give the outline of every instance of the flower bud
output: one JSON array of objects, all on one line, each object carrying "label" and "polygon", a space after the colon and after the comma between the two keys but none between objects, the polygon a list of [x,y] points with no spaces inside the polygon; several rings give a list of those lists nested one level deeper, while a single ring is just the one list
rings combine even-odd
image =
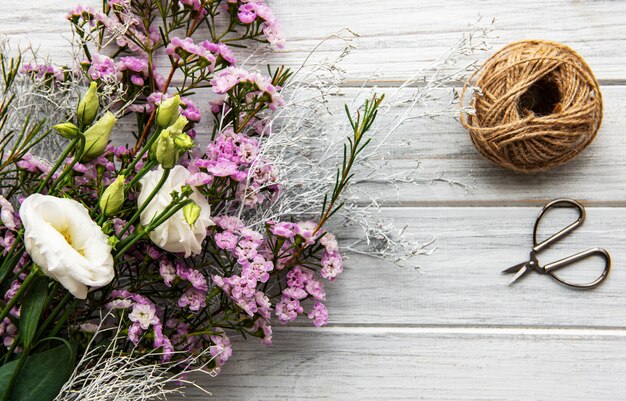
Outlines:
[{"label": "flower bud", "polygon": [[115,181],[106,188],[101,197],[99,203],[100,209],[104,215],[109,216],[113,215],[121,209],[125,199],[124,195],[125,177],[124,175],[118,175]]},{"label": "flower bud", "polygon": [[157,110],[156,119],[158,125],[162,128],[167,128],[175,122],[179,116],[179,107],[182,103],[179,95],[175,95],[174,97],[162,101]]},{"label": "flower bud", "polygon": [[70,122],[66,122],[64,123],[58,124],[53,127],[58,133],[58,134],[64,138],[69,139],[74,139],[79,133],[78,127],[72,123]]},{"label": "flower bud", "polygon": [[156,159],[159,163],[165,169],[170,169],[174,167],[178,158],[178,150],[176,146],[169,130],[163,130],[157,140],[156,145],[155,155]]},{"label": "flower bud", "polygon": [[84,133],[85,139],[85,146],[82,161],[89,161],[101,155],[105,150],[108,143],[111,132],[116,122],[116,119],[112,112],[108,112],[97,121]]},{"label": "flower bud", "polygon": [[192,193],[193,195],[194,191],[193,188],[189,185],[183,185],[180,190],[180,195],[183,197],[189,197]]},{"label": "flower bud", "polygon": [[176,146],[179,150],[184,152],[192,148],[193,146],[193,141],[189,135],[182,133],[177,135],[176,135],[174,139],[174,142]]},{"label": "flower bud", "polygon": [[192,202],[187,204],[183,207],[183,215],[186,222],[192,227],[199,217],[201,212],[201,209],[196,203]]},{"label": "flower bud", "polygon": [[169,128],[173,133],[179,134],[183,133],[183,132],[185,128],[188,124],[189,123],[188,119],[184,116],[180,115],[176,120]]},{"label": "flower bud", "polygon": [[96,117],[99,106],[99,103],[97,91],[97,83],[92,81],[89,88],[81,100],[78,105],[77,112],[78,118],[84,125],[88,125],[92,123]]}]

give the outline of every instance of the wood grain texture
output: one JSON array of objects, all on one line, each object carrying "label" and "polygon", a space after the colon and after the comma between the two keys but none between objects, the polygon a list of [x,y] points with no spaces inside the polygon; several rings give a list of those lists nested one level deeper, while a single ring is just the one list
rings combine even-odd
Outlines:
[{"label": "wood grain texture", "polygon": [[[586,223],[571,235],[539,255],[540,263],[548,263],[591,247],[604,247],[611,252],[614,267],[606,283],[593,291],[575,291],[559,286],[548,277],[533,273],[511,286],[507,285],[511,277],[500,273],[504,269],[526,260],[532,244],[532,228],[540,209],[532,207],[488,208],[480,207],[390,208],[383,211],[384,219],[406,229],[406,237],[425,242],[435,233],[437,250],[430,256],[415,260],[422,266],[416,274],[409,269],[400,269],[390,263],[378,263],[366,257],[351,255],[341,280],[326,285],[331,324],[365,325],[418,326],[423,325],[452,326],[572,326],[625,328],[626,286],[626,250],[623,245],[626,237],[626,208],[588,208]],[[563,277],[587,283],[599,275],[604,262],[599,257],[562,270]],[[573,211],[558,210],[542,223],[541,233],[546,237],[577,218]],[[345,243],[360,236],[359,232],[344,232]]]},{"label": "wood grain texture", "polygon": [[[416,260],[422,267],[416,272],[360,256],[350,256],[343,278],[327,286],[331,327],[317,331],[301,320],[292,328],[276,328],[274,346],[267,349],[255,342],[235,340],[233,358],[218,378],[197,378],[219,400],[416,400],[621,400],[626,398],[623,376],[626,371],[626,274],[623,267],[626,262],[626,198],[626,146],[623,128],[626,124],[626,52],[626,3],[612,0],[581,1],[555,0],[451,0],[444,2],[421,0],[338,2],[334,0],[298,1],[272,0],[273,9],[282,22],[288,41],[284,50],[262,55],[271,63],[298,66],[317,43],[346,26],[361,34],[356,48],[344,63],[348,82],[341,95],[331,99],[331,107],[338,109],[359,91],[354,88],[379,73],[368,85],[379,85],[388,91],[437,59],[480,14],[485,23],[496,17],[496,48],[512,40],[538,38],[562,41],[580,52],[600,79],[605,100],[605,120],[597,140],[572,163],[542,175],[526,176],[510,173],[480,158],[459,123],[448,117],[413,120],[402,127],[393,143],[383,148],[384,168],[391,172],[411,171],[418,161],[421,167],[410,177],[424,180],[422,184],[400,184],[397,189],[377,180],[365,180],[351,196],[363,203],[368,196],[377,197],[385,207],[381,217],[407,229],[407,237],[425,242],[436,236],[436,253]],[[543,201],[563,195],[580,199],[590,206],[585,226],[541,259],[547,261],[593,246],[604,246],[613,254],[614,267],[608,282],[593,292],[574,292],[556,285],[549,278],[533,274],[510,288],[499,271],[527,257],[533,221]],[[77,3],[98,4],[100,0],[41,0],[18,2],[1,0],[0,5],[0,34],[5,34],[14,46],[32,43],[59,63],[69,60],[67,10]],[[314,57],[321,58],[336,55],[343,43],[330,40]],[[586,262],[568,272],[572,278],[585,278],[597,268]],[[358,239],[357,231],[341,231],[344,245]],[[192,391],[183,399],[203,400],[209,397]],[[547,231],[564,222],[554,219],[547,223]],[[129,133],[119,131],[115,140],[123,142]],[[206,110],[205,95],[197,103]],[[451,186],[446,180],[464,184]]]},{"label": "wood grain texture", "polygon": [[[624,392],[623,372],[626,355],[626,339],[622,334],[600,331],[490,330],[414,330],[402,329],[324,329],[320,331],[291,329],[288,333],[277,333],[276,349],[258,350],[262,345],[250,343],[243,345],[233,354],[232,361],[216,379],[206,381],[214,399],[226,401],[305,400],[439,400],[443,401],[462,400],[486,401],[619,400]],[[191,391],[184,400],[209,400],[206,395]]]},{"label": "wood grain texture", "polygon": [[[511,41],[529,38],[538,38],[561,41],[572,46],[585,57],[596,74],[602,81],[623,81],[626,54],[619,50],[626,46],[623,27],[626,23],[626,4],[620,1],[608,0],[586,1],[551,0],[502,1],[498,0],[400,1],[362,0],[357,3],[326,0],[294,2],[290,0],[275,0],[270,3],[281,22],[288,41],[285,49],[268,55],[270,62],[298,66],[319,42],[343,28],[348,27],[361,35],[357,50],[346,61],[344,66],[350,80],[359,83],[381,68],[381,81],[402,81],[433,62],[458,40],[469,24],[475,23],[480,15],[486,24],[495,18],[498,37],[492,42],[496,48]],[[34,2],[0,1],[0,32],[11,35],[12,40],[23,43],[33,42],[57,59],[68,57],[67,43],[59,35],[69,35],[69,27],[64,18],[69,8],[76,4],[99,4],[99,0],[38,0]],[[317,53],[320,58],[336,53],[343,46],[338,42],[331,42]]]},{"label": "wood grain texture", "polygon": [[[567,196],[596,205],[613,205],[626,206],[626,198],[615,194],[626,194],[626,180],[622,179],[626,170],[624,123],[626,104],[626,86],[616,86],[604,85],[602,89],[605,104],[603,124],[596,140],[575,159],[569,163],[544,173],[532,175],[524,175],[507,170],[484,159],[474,147],[468,134],[458,121],[449,116],[413,119],[402,125],[389,143],[380,149],[381,162],[377,164],[388,174],[396,174],[413,179],[415,183],[398,183],[396,187],[391,187],[387,182],[375,179],[365,180],[351,196],[360,202],[367,203],[370,197],[376,197],[380,204],[388,206],[495,205],[505,206],[532,204],[538,206],[543,205],[548,199]],[[333,98],[328,107],[332,110],[340,111],[344,102],[348,102],[357,95],[359,89],[344,89],[342,96]],[[379,117],[379,124],[391,120],[404,113],[403,107],[399,106],[394,114]],[[423,114],[433,109],[428,107],[418,107],[413,111],[413,115]],[[444,102],[452,97],[451,93],[443,96]],[[334,118],[343,119],[344,115],[338,112]],[[391,94],[394,90],[388,89],[381,92]]]}]

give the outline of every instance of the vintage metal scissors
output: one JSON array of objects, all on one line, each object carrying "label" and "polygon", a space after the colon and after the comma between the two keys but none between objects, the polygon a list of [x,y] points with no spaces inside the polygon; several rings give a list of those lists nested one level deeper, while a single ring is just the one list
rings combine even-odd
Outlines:
[{"label": "vintage metal scissors", "polygon": [[[585,208],[578,202],[570,199],[557,199],[545,205],[536,220],[533,231],[533,247],[530,253],[530,257],[528,261],[513,266],[503,271],[506,275],[516,273],[510,283],[511,284],[532,271],[542,274],[547,274],[553,279],[559,283],[570,288],[577,289],[590,289],[596,287],[606,279],[609,273],[611,265],[611,259],[609,254],[605,249],[599,248],[592,248],[572,255],[551,263],[541,266],[538,261],[537,254],[543,250],[569,234],[582,225],[586,216]],[[600,276],[593,281],[588,283],[574,283],[566,281],[555,274],[557,270],[594,255],[602,257],[605,261],[605,266]],[[579,211],[579,217],[576,221],[540,243],[537,240],[537,232],[539,225],[541,219],[548,210],[556,206],[575,208]]]}]

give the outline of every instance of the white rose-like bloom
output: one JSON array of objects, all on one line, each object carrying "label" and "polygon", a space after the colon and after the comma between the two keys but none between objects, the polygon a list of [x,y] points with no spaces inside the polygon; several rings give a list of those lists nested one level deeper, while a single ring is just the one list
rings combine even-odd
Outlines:
[{"label": "white rose-like bloom", "polygon": [[[194,188],[189,198],[195,202],[200,208],[200,216],[191,227],[185,219],[182,209],[178,211],[167,220],[149,233],[150,239],[159,247],[170,252],[184,252],[186,258],[200,253],[202,249],[202,244],[207,234],[207,228],[214,224],[210,218],[210,205],[204,196]],[[140,215],[142,225],[146,226],[172,202],[171,192],[176,191],[180,192],[181,188],[192,175],[185,167],[178,165],[171,169],[168,177],[164,184]],[[157,185],[165,171],[160,167],[146,174],[140,181],[142,188],[137,201],[140,208]]]},{"label": "white rose-like bloom", "polygon": [[61,283],[71,294],[80,299],[86,299],[89,286],[101,287],[110,283],[114,277],[113,259],[107,237],[100,228],[90,217],[87,208],[74,200],[39,194],[33,194],[24,200],[20,208],[20,215],[24,228],[24,244],[27,252],[44,274]]}]

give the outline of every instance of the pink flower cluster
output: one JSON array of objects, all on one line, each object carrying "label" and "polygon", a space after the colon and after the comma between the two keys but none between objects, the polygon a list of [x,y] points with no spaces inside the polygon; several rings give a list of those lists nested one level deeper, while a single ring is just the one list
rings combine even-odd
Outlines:
[{"label": "pink flower cluster", "polygon": [[230,182],[219,181],[218,178],[227,178],[237,183],[236,197],[247,206],[252,206],[262,203],[269,197],[276,195],[279,191],[275,169],[269,160],[260,156],[259,141],[244,134],[236,134],[231,127],[227,129],[208,145],[205,157],[196,159],[191,162],[188,168],[194,175],[188,184],[196,186],[205,185],[209,186],[214,184],[223,187],[228,187]]},{"label": "pink flower cluster", "polygon": [[219,230],[214,233],[214,240],[217,247],[230,253],[241,268],[241,273],[227,277],[212,275],[212,281],[232,298],[234,302],[250,316],[258,314],[266,319],[270,319],[271,309],[270,299],[261,291],[257,290],[257,284],[268,282],[269,274],[274,268],[273,263],[265,258],[263,245],[264,237],[259,233],[248,228],[236,217],[222,216],[214,219]]},{"label": "pink flower cluster", "polygon": [[297,266],[287,273],[287,287],[283,291],[281,300],[276,305],[276,315],[282,324],[295,320],[301,314],[305,312],[300,302],[310,297],[316,300],[313,310],[309,314],[309,318],[313,319],[313,323],[318,327],[325,325],[328,321],[328,314],[325,305],[318,301],[323,301],[326,297],[326,293],[321,282],[315,278],[315,272],[301,266]]},{"label": "pink flower cluster", "polygon": [[[270,230],[274,235],[285,238],[287,241],[283,244],[283,248],[287,248],[299,239],[308,245],[313,245],[317,240],[324,249],[321,260],[321,267],[320,275],[324,278],[330,281],[334,281],[339,274],[343,272],[343,261],[339,251],[337,241],[334,235],[323,231],[324,230],[315,231],[316,225],[313,221],[307,221],[294,224],[285,222],[277,223],[269,222]],[[281,258],[277,267],[280,269],[282,260],[289,258]]]},{"label": "pink flower cluster", "polygon": [[129,56],[126,57],[122,57],[117,64],[117,73],[122,76],[118,76],[118,79],[122,80],[124,75],[127,75],[131,83],[137,86],[142,86],[145,84],[145,80],[149,77],[149,69],[148,60],[141,58]]},{"label": "pink flower cluster", "polygon": [[[252,317],[257,314],[268,322],[271,311],[271,305],[268,297],[259,289],[260,285],[267,282],[275,268],[279,270],[285,266],[275,266],[270,260],[276,250],[272,251],[272,237],[266,239],[260,234],[246,228],[240,220],[234,217],[222,217],[215,218],[216,227],[213,237],[216,246],[230,254],[241,268],[241,273],[228,276],[214,275],[211,280],[232,298],[236,305]],[[279,321],[283,324],[294,320],[305,312],[302,302],[307,299],[314,299],[313,307],[307,315],[318,328],[328,322],[328,311],[321,301],[325,300],[326,294],[322,283],[316,276],[315,270],[302,266],[297,266],[286,273],[286,286],[282,291],[280,300],[275,307],[275,313]],[[278,250],[278,254],[283,255],[283,262],[293,256],[298,244],[310,242],[314,243],[322,238],[313,233],[311,221],[302,223],[268,223],[269,233],[282,240],[282,249]],[[326,254],[331,254],[337,247],[336,241],[329,233],[328,238],[323,245]]]},{"label": "pink flower cluster", "polygon": [[207,40],[203,41],[198,44],[194,43],[193,39],[188,37],[183,39],[175,36],[168,45],[166,49],[166,53],[177,61],[182,65],[197,65],[201,68],[208,68],[209,72],[213,72],[217,66],[227,67],[236,64],[236,58],[230,48],[225,43],[214,43]]},{"label": "pink flower cluster", "polygon": [[17,167],[24,169],[29,172],[34,173],[49,173],[52,167],[48,162],[38,157],[31,154],[32,153],[26,153],[17,163]]},{"label": "pink flower cluster", "polygon": [[237,11],[238,20],[245,24],[251,24],[258,20],[263,23],[263,32],[269,42],[279,48],[284,48],[284,38],[281,30],[280,25],[269,6],[262,0],[228,0],[228,2],[238,6]]},{"label": "pink flower cluster", "polygon": [[154,303],[144,296],[124,290],[114,290],[111,295],[111,300],[107,305],[110,310],[130,310],[128,317],[132,323],[128,328],[128,339],[136,345],[142,340],[142,336],[145,332],[152,331],[153,338],[153,347],[156,349],[162,349],[162,359],[166,361],[170,360],[174,352],[174,348],[170,339],[163,334],[163,326],[158,316],[157,306]]},{"label": "pink flower cluster", "polygon": [[210,82],[212,86],[212,90],[218,94],[226,94],[233,90],[245,91],[246,100],[251,102],[257,98],[265,102],[271,110],[275,110],[285,104],[284,100],[280,92],[281,87],[275,87],[272,83],[270,78],[255,72],[249,72],[243,69],[235,67],[227,67],[216,75]]},{"label": "pink flower cluster", "polygon": [[[118,46],[122,47],[126,47],[133,52],[145,53],[141,45],[155,47],[161,40],[157,26],[150,26],[148,33],[138,19],[133,16],[130,10],[130,0],[108,0],[108,4],[113,12],[112,16],[100,11],[96,11],[93,7],[78,5],[67,14],[66,18],[84,30],[87,25],[93,29],[104,28],[108,34],[114,37]],[[119,32],[126,32],[126,35],[120,35]]]},{"label": "pink flower cluster", "polygon": [[189,37],[182,39],[178,37],[171,38],[171,40],[166,49],[166,53],[170,56],[179,61],[179,64],[188,64],[192,62],[197,62],[203,67],[209,66],[211,72],[214,68],[216,59],[214,55],[202,46],[194,44],[193,39]]},{"label": "pink flower cluster", "polygon": [[210,336],[211,341],[214,345],[208,348],[211,356],[216,362],[218,368],[222,367],[228,360],[232,355],[232,350],[230,340],[223,330],[219,330],[217,334]]},{"label": "pink flower cluster", "polygon": [[189,308],[192,312],[197,312],[202,308],[206,307],[206,297],[208,288],[206,279],[200,271],[188,267],[179,261],[176,262],[176,276],[192,285],[188,288],[187,288],[178,301],[178,306],[182,308]]},{"label": "pink flower cluster", "polygon": [[[328,314],[325,306],[321,301],[325,301],[325,292],[322,282],[316,278],[315,270],[302,266],[297,266],[287,273],[287,286],[282,292],[282,298],[276,306],[276,314],[280,322],[284,324],[297,318],[297,316],[304,313],[301,301],[310,297],[315,300],[313,307],[308,316],[317,327],[327,324]],[[321,276],[331,281],[342,271],[341,255],[340,257],[336,240],[332,234],[319,231],[315,232],[316,223],[310,221],[298,223],[281,222],[279,223],[269,222],[268,226],[271,233],[284,240],[280,254],[285,256],[278,261],[277,268],[282,269],[284,263],[292,258],[292,254],[289,250],[294,249],[294,245],[301,243],[312,245],[318,241],[323,248]],[[337,262],[337,269],[331,274],[327,273],[323,260],[331,255]]]},{"label": "pink flower cluster", "polygon": [[64,73],[62,69],[48,64],[41,65],[36,63],[26,63],[21,66],[20,73],[29,75],[38,79],[43,80],[51,79],[57,81],[64,81]]},{"label": "pink flower cluster", "polygon": [[[2,249],[2,255],[6,255],[15,243],[16,238],[16,234],[21,227],[21,222],[19,218],[19,214],[13,206],[14,205],[1,195],[0,196],[0,249]],[[29,260],[30,260],[28,255],[25,251],[15,267],[14,273],[18,274]],[[9,299],[13,297],[13,289],[17,288],[19,283],[24,277],[20,276],[17,281],[13,283],[10,290],[5,294],[5,298]],[[17,201],[21,202],[24,200],[24,196],[19,196]]]},{"label": "pink flower cluster", "polygon": [[[136,345],[145,340],[152,339],[152,348],[162,350],[161,357],[163,361],[171,360],[175,350],[191,352],[202,351],[204,346],[203,342],[209,341],[213,344],[209,348],[210,355],[215,361],[217,368],[221,367],[232,355],[232,351],[229,338],[221,329],[217,329],[215,334],[211,335],[202,334],[196,335],[190,335],[190,325],[171,317],[163,324],[159,316],[163,316],[163,312],[149,298],[123,290],[115,290],[111,295],[111,300],[107,305],[110,310],[124,310],[131,324],[128,328],[128,339]],[[206,289],[206,280],[198,278],[196,270],[187,269],[182,275],[191,275],[196,277],[191,279],[195,286],[202,285]],[[164,329],[170,333],[169,337],[164,334]]]},{"label": "pink flower cluster", "polygon": [[[20,307],[13,307],[9,313],[10,317],[5,317],[0,323],[0,337],[3,341],[3,346],[8,349],[17,344],[13,342],[17,340],[19,330],[17,325],[14,324],[12,319],[19,319],[20,315]],[[4,295],[5,302],[10,301],[17,293],[23,281],[26,277],[26,274],[22,273],[18,278],[11,283],[11,285]],[[16,347],[20,350],[21,350],[21,347]]]},{"label": "pink flower cluster", "polygon": [[97,80],[101,79],[106,80],[114,79],[116,75],[117,71],[115,61],[111,58],[107,56],[96,53],[92,57],[91,61],[84,62],[85,65],[89,65],[88,72],[89,77],[93,80]]}]

